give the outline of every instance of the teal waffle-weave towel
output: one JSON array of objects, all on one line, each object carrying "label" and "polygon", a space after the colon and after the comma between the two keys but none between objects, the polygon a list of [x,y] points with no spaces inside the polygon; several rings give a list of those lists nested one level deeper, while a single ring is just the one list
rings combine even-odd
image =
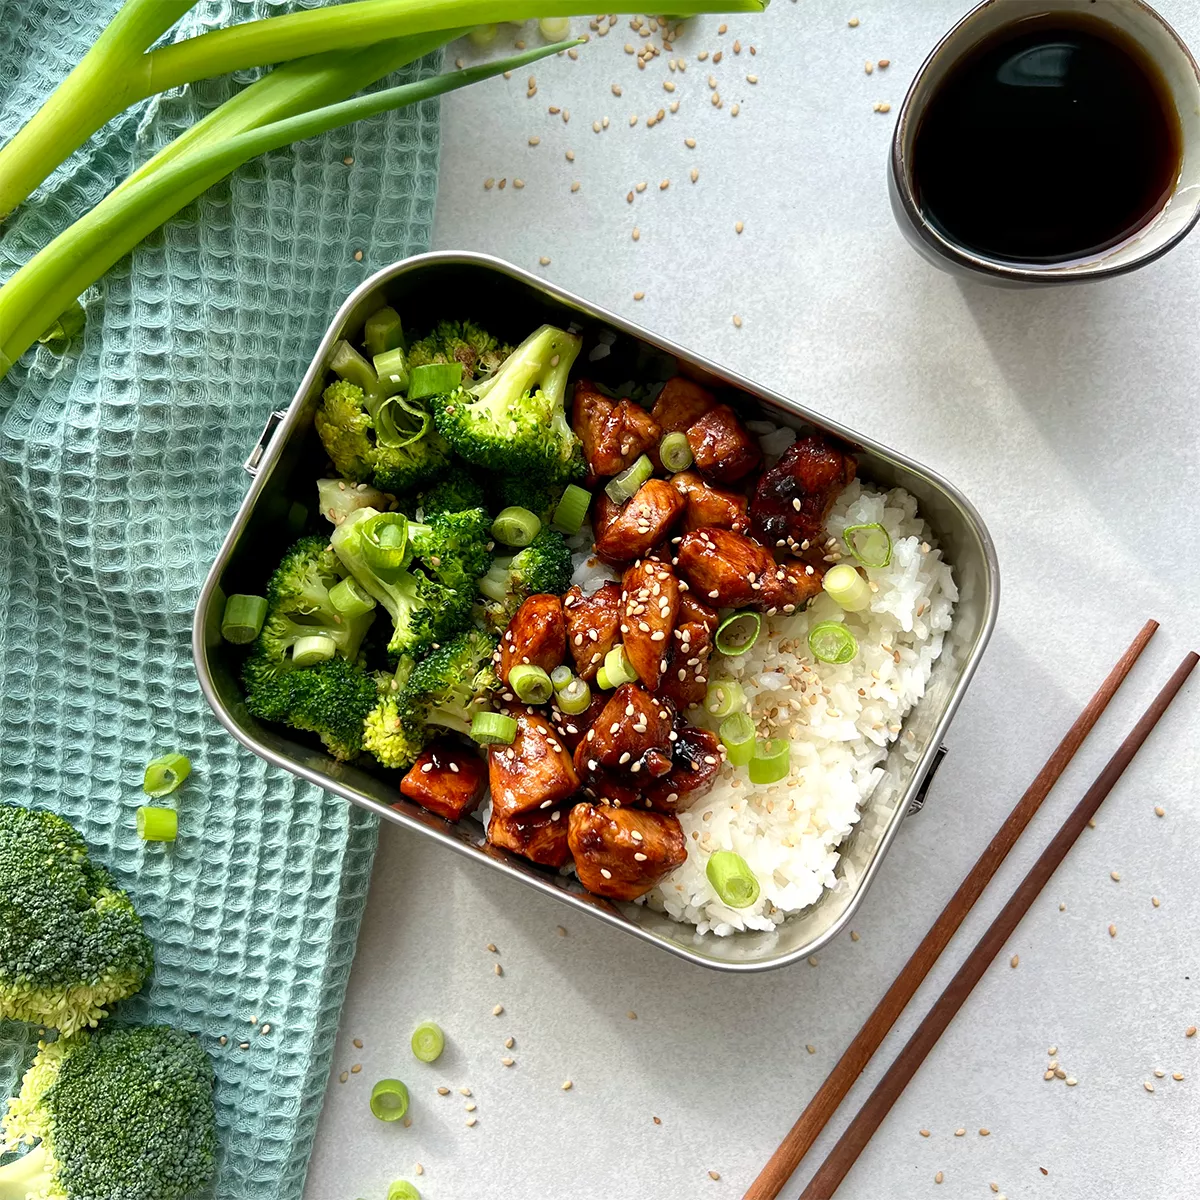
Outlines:
[{"label": "teal waffle-weave towel", "polygon": [[[200,695],[190,655],[189,632],[195,596],[248,483],[240,466],[272,409],[287,404],[333,312],[348,292],[376,267],[429,246],[437,172],[437,106],[431,103],[396,112],[255,161],[204,196],[114,269],[88,297],[83,351],[60,359],[39,348],[0,382],[0,798],[49,807],[70,818],[135,899],[156,945],[157,967],[147,992],[119,1010],[128,1017],[173,1022],[199,1034],[215,1059],[223,1150],[216,1195],[223,1200],[299,1200],[376,847],[374,819],[244,752],[219,726]],[[235,89],[230,81],[211,81],[130,110],[96,137],[0,229],[0,277],[10,272],[138,164]],[[6,0],[0,25],[0,141],[11,136],[85,51],[117,8],[117,0]],[[144,763],[168,749],[191,757],[194,773],[175,797],[182,831],[176,847],[142,846],[133,827]],[[277,12],[285,5],[235,0],[200,4],[170,37]],[[33,1046],[28,1030],[0,1023],[0,1088],[11,1089]]]}]

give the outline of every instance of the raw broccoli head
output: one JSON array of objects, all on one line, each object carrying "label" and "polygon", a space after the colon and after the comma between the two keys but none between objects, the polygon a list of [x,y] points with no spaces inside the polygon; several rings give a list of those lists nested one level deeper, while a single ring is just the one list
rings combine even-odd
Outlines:
[{"label": "raw broccoli head", "polygon": [[422,568],[406,565],[395,569],[381,570],[371,564],[372,533],[378,528],[377,518],[384,516],[371,509],[361,509],[350,515],[334,532],[332,542],[336,554],[361,587],[386,608],[393,621],[393,633],[387,648],[392,655],[418,654],[434,642],[447,640],[469,624],[473,596],[468,588],[454,589],[431,577]]},{"label": "raw broccoli head", "polygon": [[457,512],[443,512],[427,516],[426,523],[409,522],[409,536],[414,555],[422,560],[433,575],[448,587],[465,590],[469,596],[473,594],[477,581],[491,567],[491,519],[485,508],[479,507]]},{"label": "raw broccoli head", "polygon": [[510,559],[497,558],[488,572],[479,582],[484,617],[489,627],[501,634],[523,601],[531,595],[545,593],[560,595],[568,590],[573,572],[571,553],[562,535],[544,525],[531,543]]},{"label": "raw broccoli head", "polygon": [[367,395],[360,386],[339,379],[327,387],[313,421],[324,446],[339,473],[352,481],[371,482],[387,493],[403,492],[426,486],[449,466],[450,448],[434,427],[423,405],[397,397],[382,399]]},{"label": "raw broccoli head", "polygon": [[425,520],[440,512],[459,512],[470,509],[488,507],[484,486],[479,480],[477,471],[459,466],[451,468],[447,475],[430,489],[420,495],[419,504]]},{"label": "raw broccoli head", "polygon": [[537,515],[544,525],[550,524],[553,514],[562,498],[564,487],[562,482],[548,484],[543,480],[519,476],[504,476],[499,480],[499,508],[514,506],[524,508]]},{"label": "raw broccoli head", "polygon": [[5,1115],[0,1150],[35,1141],[38,1146],[0,1170],[0,1197],[10,1200],[29,1196],[47,1200],[182,1200],[207,1187],[214,1175],[217,1147],[212,1064],[194,1036],[164,1026],[130,1027],[107,1025],[98,1030],[43,1044]]},{"label": "raw broccoli head", "polygon": [[399,699],[399,713],[410,738],[428,740],[431,725],[468,734],[474,714],[483,707],[477,702],[490,695],[499,681],[491,658],[498,644],[496,636],[471,628],[428,655],[416,665]]},{"label": "raw broccoli head", "polygon": [[463,366],[464,379],[471,380],[494,373],[511,352],[512,347],[501,343],[489,333],[471,321],[441,321],[429,335],[413,344],[409,349],[408,360],[410,368],[430,363],[458,362]]},{"label": "raw broccoli head", "polygon": [[336,654],[328,660],[303,668],[291,667],[288,662],[256,648],[243,666],[247,710],[258,719],[278,722],[299,730],[317,734],[330,754],[341,761],[352,760],[362,748],[363,721],[376,702],[377,688],[371,676],[360,667]]},{"label": "raw broccoli head", "polygon": [[474,384],[430,399],[437,427],[458,454],[467,461],[501,473],[555,481],[575,476],[582,471],[581,445],[570,427],[564,407],[566,381],[582,340],[550,325],[543,325],[512,352],[494,374]]},{"label": "raw broccoli head", "polygon": [[153,964],[154,950],[128,897],[104,868],[92,862],[82,836],[66,821],[53,813],[0,803],[0,1018],[36,1022],[69,1034],[104,1017],[112,1004],[139,991]]}]

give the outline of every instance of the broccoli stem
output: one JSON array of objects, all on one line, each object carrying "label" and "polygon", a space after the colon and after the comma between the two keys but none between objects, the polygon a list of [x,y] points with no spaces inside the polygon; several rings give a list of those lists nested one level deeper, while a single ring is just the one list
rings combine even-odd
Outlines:
[{"label": "broccoli stem", "polygon": [[41,1142],[22,1156],[5,1166],[0,1166],[0,1200],[26,1200],[27,1195],[36,1195],[50,1188],[52,1181],[51,1165],[47,1151]]},{"label": "broccoli stem", "polygon": [[114,192],[20,268],[0,290],[0,379],[68,305],[160,224],[238,166],[259,154],[319,135],[327,130],[432,97],[531,63],[575,44],[571,42],[549,45],[482,65],[400,86],[280,120],[187,155],[159,169],[130,188]]}]

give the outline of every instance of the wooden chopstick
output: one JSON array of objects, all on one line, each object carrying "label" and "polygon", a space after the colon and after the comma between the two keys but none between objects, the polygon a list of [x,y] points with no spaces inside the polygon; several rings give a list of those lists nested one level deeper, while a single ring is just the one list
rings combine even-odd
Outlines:
[{"label": "wooden chopstick", "polygon": [[1111,700],[1159,626],[1152,619],[1143,626],[992,839],[868,1019],[746,1193],[743,1200],[774,1200],[792,1175],[986,887]]},{"label": "wooden chopstick", "polygon": [[1004,945],[1151,732],[1200,659],[1194,651],[1188,654],[1085,794],[943,992],[801,1194],[800,1200],[829,1200],[879,1125]]}]

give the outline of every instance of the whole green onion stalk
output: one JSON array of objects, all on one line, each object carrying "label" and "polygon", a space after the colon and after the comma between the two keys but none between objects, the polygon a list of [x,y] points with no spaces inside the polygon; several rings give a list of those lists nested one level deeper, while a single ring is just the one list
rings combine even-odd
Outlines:
[{"label": "whole green onion stalk", "polygon": [[4,377],[18,358],[92,284],[158,226],[222,178],[253,157],[325,133],[331,129],[430,98],[523,66],[578,44],[570,41],[544,46],[489,63],[411,83],[280,119],[212,142],[200,138],[186,154],[170,157],[115,191],[21,267],[0,290],[0,378]]},{"label": "whole green onion stalk", "polygon": [[[45,178],[108,121],[141,99],[191,82],[249,68],[433,32],[507,22],[586,15],[595,10],[586,0],[359,0],[237,24],[149,50],[150,46],[192,7],[196,0],[127,0],[89,52],[34,116],[0,152],[0,220],[22,203]],[[688,0],[692,13],[762,11],[767,0]]]}]

